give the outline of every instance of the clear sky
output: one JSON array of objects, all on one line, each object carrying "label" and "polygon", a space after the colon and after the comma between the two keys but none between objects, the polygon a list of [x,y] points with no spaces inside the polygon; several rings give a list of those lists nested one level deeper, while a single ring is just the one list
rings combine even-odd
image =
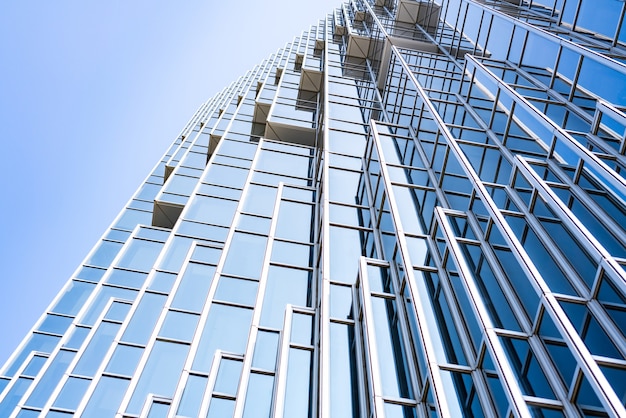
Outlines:
[{"label": "clear sky", "polygon": [[0,2],[0,135],[3,172],[0,181],[0,366],[8,358],[186,123],[198,106],[340,4],[340,0],[310,0],[306,1],[264,0],[219,1],[113,0],[102,2],[78,0],[21,0]]}]

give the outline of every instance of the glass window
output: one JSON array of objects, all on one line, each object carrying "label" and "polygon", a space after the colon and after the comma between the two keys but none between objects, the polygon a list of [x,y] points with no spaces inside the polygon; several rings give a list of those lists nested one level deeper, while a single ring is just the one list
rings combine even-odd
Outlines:
[{"label": "glass window", "polygon": [[267,370],[274,371],[276,366],[276,359],[280,333],[267,331],[259,330],[257,334],[253,356],[252,367]]},{"label": "glass window", "polygon": [[189,345],[157,340],[154,345],[140,377],[127,409],[128,413],[135,414],[139,413],[149,393],[161,397],[170,398],[173,394],[178,382],[189,349]]},{"label": "glass window", "polygon": [[143,345],[147,343],[155,325],[167,297],[165,295],[150,293],[145,293],[133,315],[122,337],[122,341]]},{"label": "glass window", "polygon": [[106,272],[106,268],[102,268],[86,266],[82,266],[79,271],[76,275],[77,278],[82,279],[86,281],[98,282]]},{"label": "glass window", "polygon": [[132,231],[137,225],[150,225],[152,221],[152,213],[147,211],[142,211],[131,209],[126,209],[121,216],[115,225],[115,228],[119,229]]},{"label": "glass window", "polygon": [[267,237],[248,234],[244,233],[236,232],[233,237],[223,269],[224,273],[249,277],[258,279],[260,275],[266,249]]},{"label": "glass window", "polygon": [[272,216],[276,199],[277,188],[273,187],[265,186],[254,184],[250,184],[246,195],[243,210],[245,212],[266,216]]},{"label": "glass window", "polygon": [[28,398],[26,405],[39,408],[43,407],[48,400],[51,394],[56,387],[60,379],[67,370],[67,368],[74,357],[76,353],[74,352],[64,350],[60,350],[50,364],[38,382],[35,388]]},{"label": "glass window", "polygon": [[197,417],[204,395],[207,383],[207,378],[203,376],[189,375],[183,394],[177,413],[177,416],[193,417]]},{"label": "glass window", "polygon": [[219,260],[222,253],[221,248],[217,248],[205,246],[198,245],[194,248],[191,260],[202,262],[210,264],[217,264]]},{"label": "glass window", "polygon": [[185,219],[193,220],[213,224],[225,226],[230,226],[238,203],[237,201],[199,195],[197,195],[191,200],[185,213]]},{"label": "glass window", "polygon": [[[30,376],[36,376],[44,365],[48,358],[46,357],[36,355],[31,358],[28,364],[23,371],[21,375]],[[3,388],[0,384],[0,393]]]},{"label": "glass window", "polygon": [[78,406],[91,382],[91,379],[86,379],[74,377],[69,377],[54,403],[53,406],[70,410],[75,410]]},{"label": "glass window", "polygon": [[90,398],[86,407],[83,412],[83,416],[88,417],[95,417],[114,416],[119,408],[121,401],[130,381],[126,379],[114,378],[116,377],[103,376],[99,381],[95,390]]},{"label": "glass window", "polygon": [[115,321],[123,321],[131,308],[131,304],[115,301],[110,306],[104,318],[108,320]]},{"label": "glass window", "polygon": [[110,284],[138,289],[142,287],[145,280],[148,274],[143,273],[117,269],[113,269],[107,279],[106,282]]},{"label": "glass window", "polygon": [[221,165],[215,164],[211,164],[203,179],[203,182],[208,183],[237,188],[243,188],[249,170]]},{"label": "glass window", "polygon": [[215,270],[214,266],[193,263],[189,263],[183,275],[171,305],[174,308],[198,312],[202,310],[206,300],[209,288],[211,284]]},{"label": "glass window", "polygon": [[311,365],[311,351],[305,350],[291,348],[289,351],[289,357],[287,375],[286,389],[284,401],[284,417],[296,418],[300,417],[305,418],[309,418],[311,386],[311,376],[312,372]]},{"label": "glass window", "polygon": [[296,344],[303,345],[311,345],[313,336],[313,316],[305,314],[295,313],[292,316],[291,338],[291,342]]},{"label": "glass window", "polygon": [[248,385],[243,415],[244,418],[250,418],[269,417],[270,413],[273,392],[274,376],[255,373],[251,373]]},{"label": "glass window", "polygon": [[359,258],[362,254],[361,243],[362,232],[358,230],[331,226],[330,229],[330,249],[331,253],[330,262],[330,266],[331,280],[352,284],[355,280],[357,275]]},{"label": "glass window", "polygon": [[245,350],[248,338],[253,311],[250,309],[212,303],[210,310],[199,344],[199,348],[193,363],[193,370],[205,372],[209,372],[215,351],[219,349],[226,352],[237,354],[243,354]]},{"label": "glass window", "polygon": [[51,353],[56,346],[61,337],[43,334],[33,333],[30,337],[28,342],[16,357],[10,367],[7,368],[4,372],[5,376],[12,376],[22,364],[22,363],[32,351],[38,351],[47,353]]},{"label": "glass window", "polygon": [[105,370],[105,372],[132,377],[139,361],[143,353],[144,349],[140,347],[124,345],[125,344],[119,344],[116,348]]},{"label": "glass window", "polygon": [[214,392],[234,396],[236,395],[239,384],[240,377],[243,365],[241,361],[222,358],[219,368],[214,388]]},{"label": "glass window", "polygon": [[209,410],[207,418],[215,418],[232,417],[234,413],[235,404],[234,400],[213,397],[210,403]]},{"label": "glass window", "polygon": [[79,322],[86,325],[93,325],[96,321],[98,317],[102,314],[105,307],[112,298],[117,299],[132,300],[136,297],[137,291],[133,290],[109,286],[102,286],[96,297],[92,302],[88,310]]},{"label": "glass window", "polygon": [[162,402],[153,402],[150,408],[147,418],[166,418],[169,412],[170,404]]},{"label": "glass window", "polygon": [[85,340],[91,329],[87,327],[76,326],[72,329],[70,339],[65,343],[64,347],[68,348],[79,349],[82,344]]},{"label": "glass window", "polygon": [[359,181],[362,174],[359,172],[355,172],[331,168],[329,172],[329,192],[330,200],[336,202],[351,204],[357,203],[357,198]]},{"label": "glass window", "polygon": [[30,378],[19,377],[11,388],[5,395],[3,400],[0,404],[0,416],[8,417],[11,413],[17,404],[29,387],[33,380]]},{"label": "glass window", "polygon": [[111,263],[121,248],[123,244],[118,242],[107,241],[103,240],[96,247],[94,251],[91,255],[84,263],[87,264],[104,267],[108,267]]},{"label": "glass window", "polygon": [[309,287],[311,272],[308,271],[276,266],[270,266],[260,323],[263,326],[280,329],[282,328],[285,313],[285,309],[287,304],[304,307],[308,306],[309,291]]},{"label": "glass window", "polygon": [[42,323],[39,325],[38,330],[44,332],[55,334],[63,334],[68,328],[72,322],[73,318],[51,314],[47,314],[44,319]]},{"label": "glass window", "polygon": [[257,170],[296,177],[308,177],[309,173],[310,157],[299,156],[266,150],[262,150],[255,168]]},{"label": "glass window", "polygon": [[179,223],[177,233],[180,235],[185,235],[205,240],[225,242],[229,229],[230,228],[184,220]]},{"label": "glass window", "polygon": [[271,261],[303,267],[311,267],[313,259],[313,247],[310,245],[293,243],[276,240],[273,243],[272,250]]},{"label": "glass window", "polygon": [[106,322],[102,322],[89,342],[78,362],[74,368],[73,373],[84,376],[94,377],[96,371],[100,366],[103,359],[120,327],[120,324]]},{"label": "glass window", "polygon": [[148,288],[150,290],[166,293],[169,293],[178,275],[170,273],[158,271],[154,273]]},{"label": "glass window", "polygon": [[313,211],[313,206],[306,204],[287,201],[281,201],[275,235],[279,238],[305,242],[312,242],[311,222]]},{"label": "glass window", "polygon": [[271,219],[252,215],[242,214],[239,217],[237,224],[237,229],[242,231],[246,231],[253,232],[266,235],[269,233],[271,224]]},{"label": "glass window", "polygon": [[190,246],[193,240],[190,238],[175,236],[167,249],[163,258],[160,263],[159,269],[175,272],[179,271],[188,252]]},{"label": "glass window", "polygon": [[356,418],[360,417],[358,396],[359,390],[357,386],[358,378],[357,374],[356,355],[354,351],[355,339],[354,326],[330,322],[330,401],[331,417],[341,418],[346,417]]},{"label": "glass window", "polygon": [[254,307],[256,299],[258,285],[257,281],[246,280],[222,276],[219,281],[215,297],[215,299]]},{"label": "glass window", "polygon": [[162,326],[159,334],[161,337],[189,342],[192,340],[199,320],[199,315],[173,311],[169,311]]},{"label": "glass window", "polygon": [[163,246],[163,243],[151,241],[147,241],[138,239],[133,239],[128,247],[124,252],[118,263],[118,266],[130,269],[144,271],[148,272],[151,269]]}]

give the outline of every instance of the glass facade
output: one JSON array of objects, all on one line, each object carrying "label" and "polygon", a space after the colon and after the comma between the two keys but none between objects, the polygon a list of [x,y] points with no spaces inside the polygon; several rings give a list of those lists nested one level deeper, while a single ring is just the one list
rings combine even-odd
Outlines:
[{"label": "glass facade", "polygon": [[0,416],[237,417],[523,417],[626,416],[626,3],[614,0],[352,0],[341,5],[266,60],[203,104],[0,372]]}]

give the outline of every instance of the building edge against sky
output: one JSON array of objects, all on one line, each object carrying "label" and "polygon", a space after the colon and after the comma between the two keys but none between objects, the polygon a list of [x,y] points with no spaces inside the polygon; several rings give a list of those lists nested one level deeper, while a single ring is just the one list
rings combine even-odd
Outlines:
[{"label": "building edge against sky", "polygon": [[392,417],[433,416],[626,416],[626,179],[626,36],[625,3],[610,0],[450,1],[356,0],[341,5],[293,41],[202,105],[30,334],[0,371],[0,416],[181,416]]}]

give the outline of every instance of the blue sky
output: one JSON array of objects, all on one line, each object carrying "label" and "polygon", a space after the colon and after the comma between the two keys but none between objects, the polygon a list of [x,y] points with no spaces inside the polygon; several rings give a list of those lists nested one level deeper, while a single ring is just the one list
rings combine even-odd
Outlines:
[{"label": "blue sky", "polygon": [[0,137],[4,172],[0,177],[0,308],[0,366],[7,359],[195,111],[198,106],[341,3],[336,0],[321,0],[302,2],[278,0],[226,2],[145,0],[73,1],[23,0],[0,2]]}]

